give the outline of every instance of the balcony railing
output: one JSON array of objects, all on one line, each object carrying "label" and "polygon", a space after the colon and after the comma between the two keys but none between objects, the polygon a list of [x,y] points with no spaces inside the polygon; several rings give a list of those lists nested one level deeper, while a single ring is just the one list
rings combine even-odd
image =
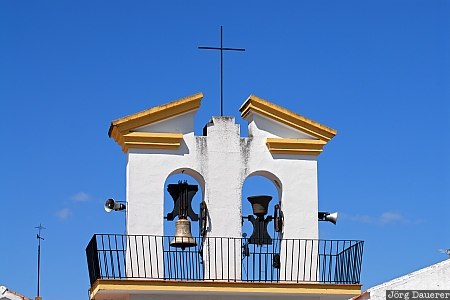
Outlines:
[{"label": "balcony railing", "polygon": [[339,240],[285,239],[273,239],[270,245],[249,244],[248,238],[221,238],[215,237],[195,238],[197,246],[183,249],[170,246],[171,236],[96,234],[92,238],[86,249],[87,259],[91,285],[98,279],[143,279],[166,280],[205,281],[253,282],[309,282],[343,284],[359,284],[363,249],[363,241]]}]

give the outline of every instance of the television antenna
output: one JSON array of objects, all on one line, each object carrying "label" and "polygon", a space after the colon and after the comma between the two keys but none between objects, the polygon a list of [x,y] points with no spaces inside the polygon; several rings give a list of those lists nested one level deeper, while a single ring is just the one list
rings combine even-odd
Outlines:
[{"label": "television antenna", "polygon": [[41,230],[46,229],[46,228],[41,225],[43,224],[38,224],[40,225],[34,228],[38,229],[38,233],[36,236],[36,237],[38,241],[38,254],[37,252],[38,257],[37,268],[38,268],[37,272],[37,299],[40,299],[40,244],[41,240],[45,240],[44,239],[41,235]]},{"label": "television antenna", "polygon": [[442,253],[449,255],[450,258],[450,248],[446,249],[439,249],[439,252]]}]

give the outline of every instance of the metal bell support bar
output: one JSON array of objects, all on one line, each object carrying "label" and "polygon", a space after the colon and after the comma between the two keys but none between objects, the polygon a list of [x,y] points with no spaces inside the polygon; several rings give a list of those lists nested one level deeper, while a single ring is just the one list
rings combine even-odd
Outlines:
[{"label": "metal bell support bar", "polygon": [[249,244],[265,245],[269,245],[272,243],[272,239],[268,233],[267,228],[268,223],[273,220],[272,216],[265,217],[268,211],[268,207],[269,203],[272,199],[272,196],[263,195],[261,196],[251,196],[247,198],[252,206],[254,216],[250,215],[246,218],[253,224],[253,232],[248,241]]},{"label": "metal bell support bar", "polygon": [[178,184],[169,184],[167,189],[174,201],[174,208],[172,212],[167,214],[167,220],[172,221],[177,215],[178,217],[175,226],[175,237],[170,241],[170,246],[183,249],[196,246],[197,244],[191,233],[191,225],[188,217],[194,221],[198,221],[198,215],[193,212],[192,207],[192,200],[198,189],[198,185],[190,185],[185,181],[183,182],[179,181]]}]

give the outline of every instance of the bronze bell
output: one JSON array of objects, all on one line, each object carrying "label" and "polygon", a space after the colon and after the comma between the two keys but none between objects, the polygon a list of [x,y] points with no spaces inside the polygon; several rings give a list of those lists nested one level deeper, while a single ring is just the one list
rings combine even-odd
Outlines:
[{"label": "bronze bell", "polygon": [[253,214],[258,217],[263,217],[267,214],[269,202],[272,200],[272,196],[262,195],[260,196],[252,196],[248,197],[248,201],[252,204]]},{"label": "bronze bell", "polygon": [[198,245],[197,244],[191,233],[191,225],[189,220],[185,219],[179,219],[176,221],[175,228],[175,236],[170,243],[170,246],[179,248],[183,249],[191,247]]},{"label": "bronze bell", "polygon": [[253,232],[248,241],[249,244],[264,245],[269,245],[272,243],[272,239],[267,231],[267,225],[273,218],[269,215],[266,219],[265,216],[268,212],[268,205],[272,198],[271,196],[263,195],[258,196],[251,196],[246,199],[252,204],[253,213],[256,217],[256,218],[252,215],[248,215],[248,220],[252,223],[253,227]]}]

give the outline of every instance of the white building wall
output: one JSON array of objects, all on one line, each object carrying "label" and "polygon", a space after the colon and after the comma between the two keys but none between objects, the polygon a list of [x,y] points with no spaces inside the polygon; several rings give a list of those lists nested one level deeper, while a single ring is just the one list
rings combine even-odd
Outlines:
[{"label": "white building wall", "polygon": [[248,128],[249,136],[256,137],[261,136],[259,137],[284,138],[312,139],[313,137],[303,132],[301,132],[285,125],[263,116],[251,113],[246,118],[249,123]]},{"label": "white building wall", "polygon": [[[368,291],[357,298],[360,300],[386,300],[386,290],[450,290],[450,259],[441,262],[395,279],[371,288],[367,290]],[[409,296],[410,300],[412,299],[412,295]]]},{"label": "white building wall", "polygon": [[[298,138],[313,138],[303,133],[299,132],[261,116],[250,115],[249,134],[251,138],[251,152],[248,169],[250,173],[263,170],[275,175],[274,184],[281,187],[281,194],[279,198],[284,216],[284,224],[280,249],[281,266],[285,266],[280,273],[280,280],[295,281],[317,281],[317,252],[317,245],[311,241],[296,241],[292,239],[318,239],[318,221],[317,162],[315,157],[294,155],[279,155],[270,153],[265,143],[267,137]],[[269,132],[272,127],[274,131]]]},{"label": "white building wall", "polygon": [[[141,127],[140,131],[156,131],[166,127],[183,132],[183,142],[179,150],[144,149],[129,149],[127,169],[127,234],[132,235],[172,235],[163,232],[164,212],[164,183],[169,175],[183,171],[197,179],[201,185],[208,208],[210,222],[207,229],[208,237],[223,237],[240,238],[242,233],[241,219],[242,197],[242,189],[245,179],[250,175],[262,175],[273,181],[279,190],[279,197],[284,215],[284,228],[282,236],[285,239],[318,239],[317,213],[318,209],[317,180],[317,164],[315,157],[276,155],[271,154],[266,145],[266,137],[303,138],[312,138],[307,135],[262,117],[252,117],[249,124],[249,138],[241,138],[239,126],[232,117],[213,117],[212,122],[207,129],[207,137],[194,137],[192,121],[194,114],[190,113],[172,119],[172,123],[168,120],[153,125]],[[220,265],[208,264],[209,256],[205,254],[205,273],[223,278],[223,274],[239,280],[241,275],[239,270],[234,269],[235,262],[241,262],[241,248],[232,246],[222,254]],[[297,279],[305,276],[297,267],[280,279]],[[291,251],[294,250],[294,256],[304,252],[300,249],[289,247],[289,261],[297,262],[301,258],[293,257]],[[281,256],[282,264],[289,264],[284,257],[287,249],[281,248]],[[210,253],[215,253],[215,246],[210,244],[203,248]],[[153,269],[154,275],[162,276],[162,267]],[[151,262],[146,261],[146,270]],[[138,268],[143,269],[143,261]],[[135,265],[132,271],[136,274]],[[274,127],[274,132],[268,132]],[[318,261],[315,257],[311,261]]]}]

